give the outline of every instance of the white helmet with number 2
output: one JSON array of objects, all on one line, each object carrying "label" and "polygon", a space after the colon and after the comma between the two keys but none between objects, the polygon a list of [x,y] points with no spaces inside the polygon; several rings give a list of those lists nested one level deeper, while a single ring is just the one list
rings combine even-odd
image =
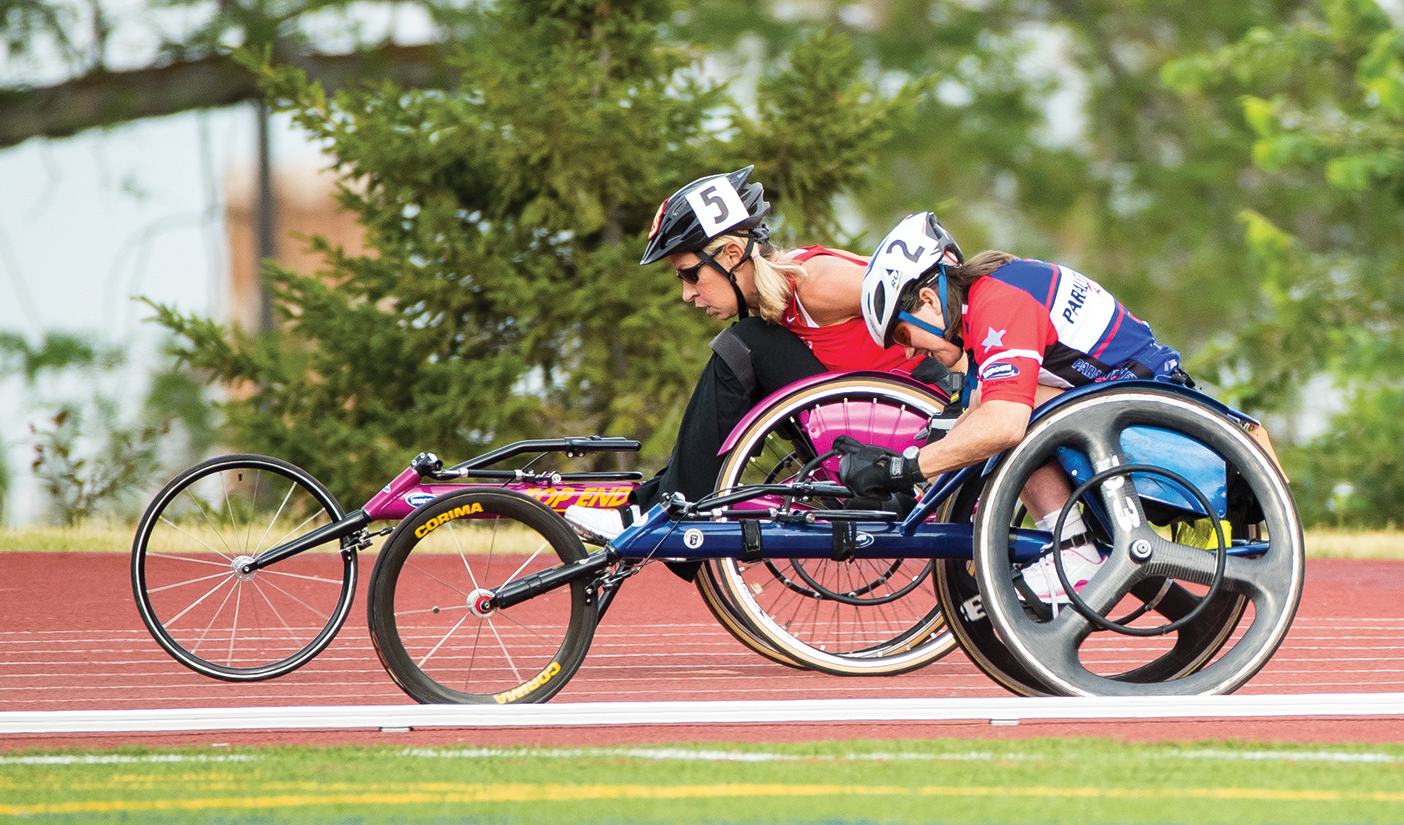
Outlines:
[{"label": "white helmet with number 2", "polygon": [[963,256],[953,237],[943,228],[932,212],[924,212],[906,217],[883,238],[872,256],[862,283],[861,310],[870,335],[879,346],[886,348],[893,346],[892,334],[898,322],[900,309],[920,287],[929,284],[934,275],[943,313],[946,317],[946,282],[945,266],[963,264]]}]

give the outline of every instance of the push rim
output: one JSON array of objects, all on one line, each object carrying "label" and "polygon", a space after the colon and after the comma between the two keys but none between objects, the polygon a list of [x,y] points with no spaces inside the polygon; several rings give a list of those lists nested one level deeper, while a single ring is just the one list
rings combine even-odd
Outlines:
[{"label": "push rim", "polygon": [[[751,565],[727,558],[712,565],[727,604],[755,636],[809,668],[840,675],[889,675],[915,669],[938,659],[956,645],[937,604],[932,581],[932,566],[925,560],[864,560],[853,562],[778,560]],[[889,420],[894,409],[910,418],[898,418],[906,438],[944,407],[939,399],[906,383],[877,376],[836,380],[802,390],[777,402],[742,434],[719,474],[719,490],[763,480],[783,457],[797,451],[801,457],[818,455],[800,413],[810,413],[809,427],[818,432],[858,428],[872,433],[873,422]],[[853,604],[860,599],[805,598],[785,581],[813,581],[830,593],[868,593],[867,603]],[[818,409],[832,420],[816,423],[812,411]],[[905,588],[907,594],[895,601],[883,597]],[[823,592],[810,584],[809,592]]]},{"label": "push rim", "polygon": [[[977,575],[985,609],[1015,658],[1058,693],[1074,695],[1174,695],[1222,693],[1234,690],[1264,666],[1286,634],[1300,599],[1304,563],[1301,530],[1289,489],[1272,461],[1238,424],[1192,399],[1146,389],[1097,394],[1060,408],[1038,422],[1022,442],[1007,455],[991,479],[976,523]],[[1080,655],[1095,626],[1076,610],[1065,610],[1048,623],[1027,615],[1009,576],[1007,518],[1028,473],[1049,460],[1058,446],[1072,446],[1086,452],[1095,468],[1130,463],[1122,448],[1122,435],[1135,425],[1165,429],[1193,439],[1223,458],[1243,479],[1262,515],[1261,553],[1255,557],[1230,556],[1225,567],[1223,590],[1244,597],[1253,609],[1251,622],[1241,636],[1224,645],[1215,658],[1192,672],[1135,682],[1100,675],[1089,668]],[[1098,574],[1081,593],[1093,610],[1105,614],[1135,585],[1157,575],[1204,587],[1212,579],[1217,556],[1199,548],[1179,544],[1153,531],[1134,485],[1127,485],[1107,508],[1132,507],[1126,525],[1114,519],[1113,552]],[[1130,558],[1130,544],[1139,539],[1151,544],[1154,559],[1145,565]]]}]

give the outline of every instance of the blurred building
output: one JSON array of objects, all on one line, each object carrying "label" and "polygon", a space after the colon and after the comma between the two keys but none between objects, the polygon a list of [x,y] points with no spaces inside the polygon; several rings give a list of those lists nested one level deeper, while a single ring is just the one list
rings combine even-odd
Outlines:
[{"label": "blurred building", "polygon": [[[277,233],[277,253],[275,259],[279,265],[307,275],[326,268],[321,254],[309,249],[309,239],[314,236],[324,236],[334,247],[340,245],[348,255],[358,255],[364,252],[364,233],[354,214],[341,210],[335,197],[336,177],[331,172],[305,168],[278,169],[274,176],[274,196]],[[251,169],[246,172],[226,176],[225,222],[229,248],[225,320],[237,324],[245,330],[258,330],[261,325],[261,302],[258,261],[257,216],[254,208],[257,201],[256,173]]]}]

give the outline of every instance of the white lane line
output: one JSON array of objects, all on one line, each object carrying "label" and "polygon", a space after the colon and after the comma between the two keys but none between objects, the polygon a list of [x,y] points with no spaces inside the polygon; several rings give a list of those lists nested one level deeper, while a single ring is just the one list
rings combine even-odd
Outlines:
[{"label": "white lane line", "polygon": [[[751,763],[776,762],[850,762],[857,761],[898,762],[1048,761],[1049,757],[1042,753],[976,751],[935,753],[915,752],[876,752],[837,754],[800,754],[766,751],[726,751],[706,749],[616,747],[608,748],[473,748],[456,749],[410,748],[401,752],[400,756],[437,759],[544,758],[626,758],[656,761],[734,762]],[[1322,751],[1239,751],[1207,749],[1188,750],[1155,748],[1139,752],[1133,758],[1155,760],[1171,759],[1229,761],[1264,761],[1373,764],[1404,764],[1404,756],[1389,753]]]},{"label": "white lane line", "polygon": [[0,765],[51,766],[129,764],[255,762],[264,758],[260,755],[248,754],[233,754],[212,756],[181,754],[156,754],[137,756],[115,754],[101,755],[68,754],[60,755],[0,756]]},{"label": "white lane line", "polygon": [[537,727],[675,724],[746,724],[871,722],[1072,720],[1099,721],[1230,718],[1371,717],[1404,717],[1404,693],[1382,694],[1322,694],[1107,698],[1068,697],[947,699],[807,699],[747,701],[572,703],[516,706],[378,706],[210,708],[40,712],[14,711],[0,713],[0,733],[38,733],[459,727]]}]

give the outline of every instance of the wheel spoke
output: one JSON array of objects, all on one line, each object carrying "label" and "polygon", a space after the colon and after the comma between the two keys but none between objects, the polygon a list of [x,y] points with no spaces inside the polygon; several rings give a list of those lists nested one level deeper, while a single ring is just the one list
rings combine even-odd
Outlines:
[{"label": "wheel spoke", "polygon": [[233,615],[233,622],[230,629],[229,649],[227,662],[231,665],[235,662],[234,652],[235,642],[238,637],[240,610],[242,605],[243,585],[243,581],[236,582],[235,591],[235,601]]},{"label": "wheel spoke", "polygon": [[[1203,585],[1210,584],[1217,566],[1217,554],[1213,551],[1176,543],[1157,536],[1153,546],[1153,559],[1158,568],[1164,568],[1175,578]],[[1223,581],[1223,586],[1232,592],[1250,594],[1260,590],[1260,578],[1268,571],[1261,559],[1250,559],[1229,555],[1226,559]]]},{"label": "wheel spoke", "polygon": [[177,588],[208,581],[215,579],[224,579],[232,574],[227,569],[220,573],[194,578],[158,587],[148,588],[148,593],[158,593]]},{"label": "wheel spoke", "polygon": [[499,611],[493,614],[496,617],[504,619],[523,630],[544,640],[551,641],[548,637],[529,626],[518,621],[509,615],[504,611]]},{"label": "wheel spoke", "polygon": [[[227,562],[232,561],[232,556],[220,551],[198,537],[185,530],[178,525],[162,516],[159,520],[164,523],[195,541],[223,558]],[[147,553],[147,557],[152,557],[158,554]],[[178,558],[174,556],[166,556],[169,558]]]},{"label": "wheel spoke", "polygon": [[197,653],[210,631],[228,603],[229,599],[233,596],[238,586],[237,578],[234,578],[229,592],[214,613],[198,639],[195,645],[191,650],[192,653]]},{"label": "wheel spoke", "polygon": [[254,488],[250,498],[250,504],[249,519],[246,532],[244,547],[248,548],[250,544],[255,514],[257,510],[258,495],[261,484],[262,475],[262,471],[255,471],[255,477]]},{"label": "wheel spoke", "polygon": [[[197,509],[213,533],[218,537],[220,542],[226,549],[227,553],[219,553],[224,557],[231,560],[237,553],[234,549],[229,547],[228,543],[224,539],[223,533],[217,525],[212,521],[206,508],[206,504],[191,493],[188,487],[183,492],[189,499],[195,503]],[[163,515],[162,520],[168,522]],[[218,551],[211,547],[211,550]]]},{"label": "wheel spoke", "polygon": [[255,584],[254,589],[264,600],[267,604],[269,609],[273,614],[293,642],[297,643],[297,636],[293,629],[283,617],[281,613],[268,595],[264,592],[263,588]]},{"label": "wheel spoke", "polygon": [[322,576],[315,576],[288,572],[271,567],[260,568],[260,573],[269,575],[323,583],[340,585],[343,580],[339,578],[335,579]]},{"label": "wheel spoke", "polygon": [[[231,532],[237,543],[238,525],[232,507],[229,496],[227,479],[224,474],[220,474],[220,478],[224,496],[225,508],[229,514],[231,527]],[[246,550],[247,545],[239,549]]]},{"label": "wheel spoke", "polygon": [[262,550],[263,544],[272,528],[277,523],[281,516],[284,509],[297,487],[296,483],[290,483],[288,491],[284,496],[278,508],[262,534],[253,554],[255,555]]},{"label": "wheel spoke", "polygon": [[234,578],[232,572],[225,581],[220,582],[177,614],[165,622],[165,626],[169,628],[175,625],[188,613],[203,602],[221,588],[229,580]]},{"label": "wheel spoke", "polygon": [[492,621],[488,618],[483,621],[492,633],[496,640],[508,664],[511,669],[518,684],[520,684],[524,681],[511,655]]},{"label": "wheel spoke", "polygon": [[321,609],[308,604],[307,602],[279,586],[271,581],[267,581],[267,585],[303,607],[320,619],[326,620],[331,618],[331,614],[325,612]]},{"label": "wheel spoke", "polygon": [[[467,556],[459,542],[453,522],[451,520],[447,525],[449,534],[454,544],[456,550],[469,576],[471,582],[475,590],[481,588],[468,560]],[[496,527],[496,523],[494,523],[494,532]]]},{"label": "wheel spoke", "polygon": [[426,663],[435,655],[440,648],[462,625],[472,614],[468,612],[460,619],[453,626],[432,648],[425,656],[416,663],[418,667],[423,668]]},{"label": "wheel spoke", "polygon": [[[230,570],[232,560],[218,561],[214,561],[207,559],[194,558],[172,554],[164,553],[147,553],[145,559],[173,560],[197,564],[216,566],[224,570]],[[219,554],[222,558],[224,554]]]}]

